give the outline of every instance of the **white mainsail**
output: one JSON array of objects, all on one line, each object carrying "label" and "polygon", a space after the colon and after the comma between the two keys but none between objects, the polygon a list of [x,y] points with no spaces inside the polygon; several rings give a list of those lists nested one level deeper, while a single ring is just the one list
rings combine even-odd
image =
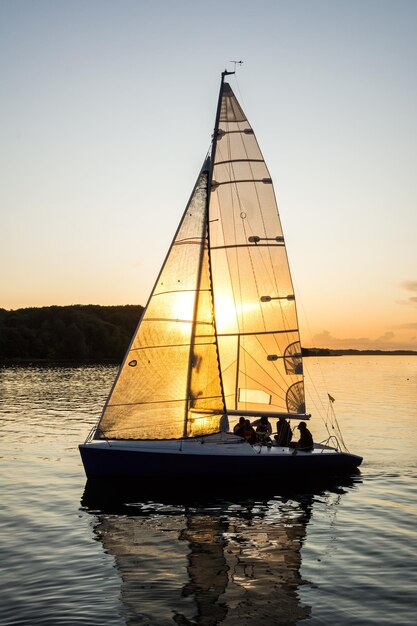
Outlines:
[{"label": "white mainsail", "polygon": [[219,432],[221,415],[228,411],[301,414],[305,412],[301,351],[295,301],[282,230],[271,179],[253,132],[230,86],[222,80],[211,158],[203,168],[166,259],[103,412],[94,438],[121,439],[163,439],[188,437]]},{"label": "white mainsail", "polygon": [[217,131],[210,201],[210,246],[214,300],[222,375],[227,410],[302,413],[305,409],[301,351],[295,301],[283,234],[271,178],[251,127],[229,85],[224,83]]}]

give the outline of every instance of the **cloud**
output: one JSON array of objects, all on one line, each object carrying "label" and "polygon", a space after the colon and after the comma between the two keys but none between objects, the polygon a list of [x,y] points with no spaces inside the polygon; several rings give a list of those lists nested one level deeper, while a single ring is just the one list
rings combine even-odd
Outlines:
[{"label": "cloud", "polygon": [[[415,292],[417,291],[417,281],[409,280],[407,281],[403,281],[400,285],[402,288],[408,291]],[[410,296],[408,299],[404,300],[396,300],[397,304],[411,306],[417,306],[417,296]]]},{"label": "cloud", "polygon": [[[416,336],[406,340],[397,338],[396,334],[391,331],[387,331],[382,335],[374,339],[367,337],[355,337],[339,338],[332,336],[329,331],[325,330],[313,336],[312,340],[313,344],[311,347],[320,348],[343,349],[376,350],[408,350],[417,349],[417,345]],[[400,328],[417,328],[417,324],[403,324]]]},{"label": "cloud", "polygon": [[417,298],[413,297],[411,297],[407,300],[396,300],[396,304],[404,305],[409,306],[417,306]]},{"label": "cloud", "polygon": [[[404,280],[399,286],[407,291],[411,291],[413,292],[417,291],[417,280]],[[396,300],[397,304],[404,304],[407,306],[417,306],[417,296],[411,296],[406,300]]]},{"label": "cloud", "polygon": [[392,328],[395,329],[417,329],[417,322],[412,322],[408,323],[405,323],[397,325],[393,325]]},{"label": "cloud", "polygon": [[417,281],[413,281],[409,280],[408,281],[404,281],[401,283],[401,287],[408,291],[417,291]]}]

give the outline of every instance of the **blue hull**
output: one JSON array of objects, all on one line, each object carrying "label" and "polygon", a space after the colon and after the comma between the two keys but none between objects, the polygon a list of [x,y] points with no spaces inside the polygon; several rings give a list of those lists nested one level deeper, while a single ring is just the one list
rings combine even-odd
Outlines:
[{"label": "blue hull", "polygon": [[347,472],[355,469],[362,463],[362,458],[352,454],[339,452],[325,453],[284,454],[228,455],[216,455],[188,454],[124,449],[120,450],[109,447],[96,448],[88,444],[84,444],[79,447],[87,478],[172,478],[189,476],[205,478],[226,477],[235,478],[249,476],[268,476],[283,475],[292,476],[299,474],[338,472]]}]

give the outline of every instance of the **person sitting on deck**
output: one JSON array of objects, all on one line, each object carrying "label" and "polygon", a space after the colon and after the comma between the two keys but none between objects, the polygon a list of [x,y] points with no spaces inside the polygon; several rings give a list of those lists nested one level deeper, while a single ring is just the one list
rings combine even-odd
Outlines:
[{"label": "person sitting on deck", "polygon": [[291,442],[288,447],[295,448],[294,453],[295,453],[299,450],[301,451],[310,452],[314,450],[314,445],[313,438],[311,432],[307,428],[305,421],[301,421],[297,427],[300,431],[300,438],[298,442]]},{"label": "person sitting on deck", "polygon": [[253,422],[252,426],[256,426],[256,433],[257,441],[262,444],[263,443],[270,443],[270,436],[272,433],[272,427],[269,421],[267,416],[263,416],[254,422]]},{"label": "person sitting on deck", "polygon": [[245,420],[243,435],[247,442],[251,444],[253,444],[257,442],[257,438],[255,430],[251,424],[249,419]]},{"label": "person sitting on deck", "polygon": [[275,441],[276,441],[278,446],[283,447],[288,447],[292,438],[292,431],[289,423],[284,417],[280,417],[277,423],[277,433],[274,437]]},{"label": "person sitting on deck", "polygon": [[245,419],[243,416],[241,416],[238,423],[234,426],[233,430],[233,434],[238,435],[236,436],[244,437]]}]

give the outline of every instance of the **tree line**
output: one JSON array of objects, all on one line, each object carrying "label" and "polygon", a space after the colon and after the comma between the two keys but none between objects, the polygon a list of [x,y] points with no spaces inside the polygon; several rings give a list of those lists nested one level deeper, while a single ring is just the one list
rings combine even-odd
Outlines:
[{"label": "tree line", "polygon": [[4,362],[24,360],[92,360],[96,361],[109,360],[121,361],[126,351],[143,310],[141,305],[112,306],[86,305],[74,305],[19,309],[10,311],[0,308],[0,360]]}]

